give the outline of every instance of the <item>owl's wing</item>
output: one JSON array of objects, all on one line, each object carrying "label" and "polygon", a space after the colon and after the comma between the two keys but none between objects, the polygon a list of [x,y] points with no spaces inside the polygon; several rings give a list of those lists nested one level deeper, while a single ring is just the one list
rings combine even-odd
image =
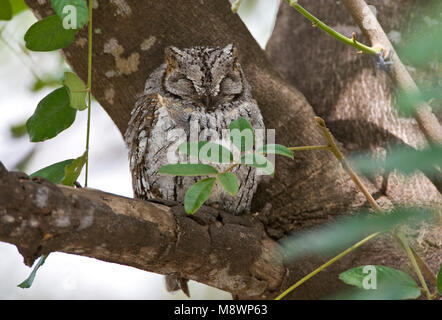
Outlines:
[{"label": "owl's wing", "polygon": [[149,199],[156,196],[152,194],[152,192],[148,185],[145,168],[149,139],[151,131],[155,126],[158,119],[158,114],[157,110],[162,107],[162,99],[160,95],[156,94],[147,94],[138,98],[134,107],[131,113],[131,117],[125,135],[125,141],[129,149],[129,157],[133,188],[135,197],[143,199]]}]

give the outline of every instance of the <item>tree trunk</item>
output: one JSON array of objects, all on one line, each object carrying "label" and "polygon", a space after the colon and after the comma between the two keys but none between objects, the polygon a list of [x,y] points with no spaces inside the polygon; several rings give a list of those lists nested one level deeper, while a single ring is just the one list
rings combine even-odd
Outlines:
[{"label": "tree trunk", "polygon": [[[197,45],[225,45],[233,42],[238,48],[241,63],[263,115],[266,127],[276,129],[276,142],[289,146],[316,145],[326,143],[314,121],[315,112],[329,121],[332,131],[343,145],[343,152],[368,148],[379,153],[386,142],[402,141],[413,146],[423,143],[423,138],[412,120],[397,119],[392,110],[389,81],[381,71],[373,69],[368,57],[355,55],[351,50],[315,30],[292,9],[283,4],[279,13],[276,28],[268,49],[271,59],[288,82],[279,75],[239,18],[231,12],[228,0],[187,1],[131,1],[95,1],[94,19],[93,94],[123,134],[136,98],[142,92],[147,75],[164,61],[163,53],[166,46],[189,47]],[[324,151],[297,152],[294,161],[277,158],[275,177],[262,182],[254,199],[253,208],[269,236],[276,240],[293,231],[303,230],[331,220],[336,216],[367,206],[367,202],[330,152]],[[308,299],[323,297],[344,287],[336,275],[348,268],[363,264],[382,264],[404,269],[407,257],[387,236],[374,240],[338,262],[297,289],[288,297]],[[440,202],[440,196],[435,187],[420,173],[407,180],[396,175],[390,175],[387,190],[383,190],[381,180],[363,180],[370,192],[375,195],[381,205],[387,207],[399,202],[425,203]],[[285,264],[287,271],[284,278],[273,282],[269,276],[260,275],[266,283],[260,290],[229,290],[241,298],[270,298],[317,267],[326,257],[313,257]],[[82,29],[75,43],[64,50],[66,60],[83,80],[87,78],[87,32]],[[439,265],[441,255],[440,228],[429,227],[419,233],[434,243],[420,242],[415,246],[434,270]],[[329,19],[349,23],[342,26],[351,28],[350,16],[342,9],[335,9],[336,2],[316,1],[310,3],[314,12]],[[39,18],[53,14],[49,1],[26,1]],[[225,254],[227,275],[233,275],[239,272],[235,267],[236,254]],[[250,258],[249,266],[267,250],[262,244],[255,256]],[[42,242],[38,252],[50,252]],[[105,255],[92,255],[99,259],[113,260]],[[305,93],[313,108],[295,86]],[[222,287],[204,279],[198,279],[211,285]],[[122,235],[122,243],[132,244]],[[242,222],[230,220],[240,228]],[[241,272],[259,274],[250,269]],[[72,248],[72,253],[83,255]],[[140,269],[150,269],[139,264]],[[261,240],[267,236],[260,234]]]}]

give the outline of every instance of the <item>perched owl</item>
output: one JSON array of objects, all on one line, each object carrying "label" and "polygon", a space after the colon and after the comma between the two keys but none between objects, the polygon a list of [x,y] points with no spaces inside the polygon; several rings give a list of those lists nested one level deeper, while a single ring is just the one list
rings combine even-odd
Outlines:
[{"label": "perched owl", "polygon": [[[224,47],[195,47],[184,49],[169,46],[165,51],[165,62],[150,75],[146,82],[144,94],[139,97],[132,111],[125,137],[129,150],[129,159],[135,197],[143,199],[164,199],[183,202],[185,194],[189,187],[205,177],[177,177],[158,174],[158,170],[164,165],[183,160],[176,150],[179,144],[185,141],[217,141],[229,139],[222,135],[232,122],[240,117],[247,119],[254,129],[265,129],[261,114],[256,102],[252,97],[250,88],[238,60],[236,48],[231,44]],[[255,168],[241,165],[231,170],[239,179],[239,192],[234,198],[219,186],[215,186],[206,204],[214,204],[226,211],[237,214],[249,208],[260,178]],[[188,294],[186,283],[175,276],[175,281],[170,277],[166,282],[170,291],[176,290],[180,287]],[[215,166],[220,170],[226,169],[230,164],[220,164]]]}]

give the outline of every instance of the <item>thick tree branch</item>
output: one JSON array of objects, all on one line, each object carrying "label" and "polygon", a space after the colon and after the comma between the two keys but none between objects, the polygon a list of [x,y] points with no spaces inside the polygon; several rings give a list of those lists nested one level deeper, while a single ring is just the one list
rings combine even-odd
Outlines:
[{"label": "thick tree branch", "polygon": [[177,274],[227,291],[236,295],[262,298],[275,296],[280,288],[285,272],[278,246],[275,242],[268,238],[260,221],[249,216],[238,217],[207,207],[201,209],[193,216],[186,215],[181,205],[173,203],[162,204],[126,198],[92,189],[78,189],[55,185],[43,179],[38,178],[30,180],[25,174],[7,171],[0,162],[0,240],[16,245],[28,266],[32,265],[35,259],[41,255],[56,251],[87,256],[110,262],[126,265],[161,274]]}]

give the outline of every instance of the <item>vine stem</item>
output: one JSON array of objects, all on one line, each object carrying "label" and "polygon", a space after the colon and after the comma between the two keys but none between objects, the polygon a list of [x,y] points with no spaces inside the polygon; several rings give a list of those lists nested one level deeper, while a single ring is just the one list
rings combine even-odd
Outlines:
[{"label": "vine stem", "polygon": [[326,145],[321,145],[317,146],[307,146],[291,147],[287,148],[292,151],[296,151],[313,150],[330,150],[330,146]]},{"label": "vine stem", "polygon": [[88,185],[89,157],[89,149],[90,133],[91,111],[91,102],[92,80],[92,43],[93,45],[92,39],[93,31],[92,33],[93,21],[93,1],[89,0],[89,11],[88,13],[89,17],[88,32],[89,30],[88,39],[88,82],[87,86],[88,106],[87,126],[86,147],[85,182],[85,187],[89,186]]},{"label": "vine stem", "polygon": [[408,257],[412,264],[417,275],[422,286],[422,288],[426,295],[428,300],[432,300],[432,296],[429,290],[421,271],[415,258],[415,256],[410,247],[405,237],[402,233],[398,233],[396,236],[407,253]]},{"label": "vine stem", "polygon": [[312,272],[304,277],[293,285],[278,296],[275,300],[280,300],[283,298],[292,291],[314,276],[318,273],[343,257],[354,250],[373,238],[380,234],[380,232],[378,232],[368,236],[347,249],[328,261],[318,268],[316,269]]},{"label": "vine stem", "polygon": [[338,40],[359,50],[364,53],[376,55],[382,51],[382,47],[370,47],[363,44],[357,41],[356,40],[354,35],[352,35],[352,38],[349,38],[336,31],[324,23],[305,9],[300,5],[299,5],[297,0],[286,0],[287,3],[296,10],[313,23],[313,25],[318,27],[332,36]]}]

